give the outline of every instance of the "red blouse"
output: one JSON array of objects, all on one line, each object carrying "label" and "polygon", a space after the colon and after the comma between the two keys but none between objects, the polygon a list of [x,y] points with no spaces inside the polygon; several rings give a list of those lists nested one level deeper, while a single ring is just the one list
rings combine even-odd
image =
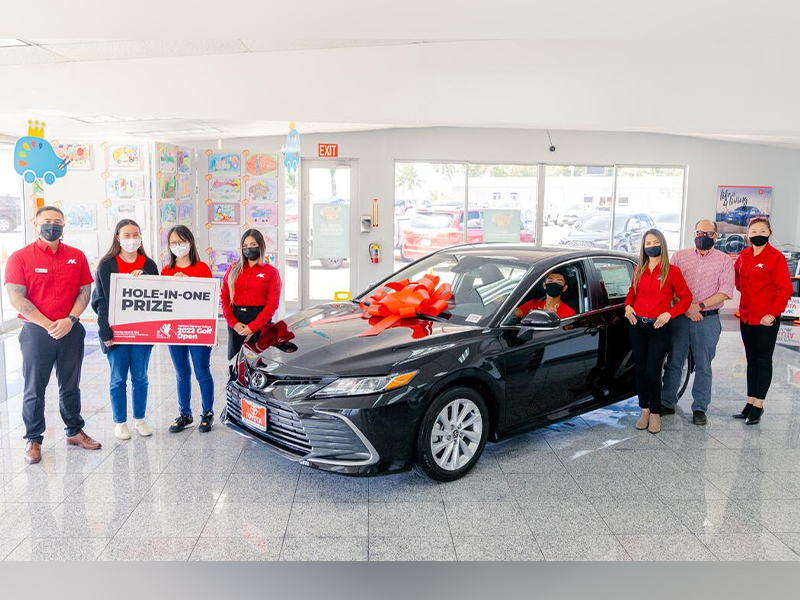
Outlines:
[{"label": "red blouse", "polygon": [[770,314],[778,319],[785,309],[793,291],[787,261],[783,254],[768,243],[758,256],[754,256],[753,247],[744,248],[735,264],[735,286],[741,293],[739,312],[741,321],[751,325],[759,325],[765,315]]},{"label": "red blouse", "polygon": [[[633,307],[635,313],[639,316],[647,318],[656,318],[664,312],[668,312],[672,318],[684,314],[691,304],[692,295],[679,268],[675,266],[670,266],[667,277],[662,288],[660,278],[661,270],[660,263],[653,271],[646,267],[638,283],[638,288],[631,284],[625,303]],[[677,296],[677,303],[672,307],[672,300]]]},{"label": "red blouse", "polygon": [[233,304],[240,306],[263,306],[263,309],[249,327],[253,332],[269,323],[277,310],[280,302],[282,286],[278,270],[268,264],[251,266],[246,261],[235,280],[234,295],[232,302],[228,280],[233,264],[224,275],[221,292],[221,299],[224,316],[228,325],[232,327],[238,322],[233,312]]},{"label": "red blouse", "polygon": [[161,276],[173,276],[177,273],[182,273],[189,277],[212,278],[212,273],[208,264],[202,261],[198,261],[196,264],[185,267],[176,266],[170,269],[168,265],[164,266],[161,272]]}]

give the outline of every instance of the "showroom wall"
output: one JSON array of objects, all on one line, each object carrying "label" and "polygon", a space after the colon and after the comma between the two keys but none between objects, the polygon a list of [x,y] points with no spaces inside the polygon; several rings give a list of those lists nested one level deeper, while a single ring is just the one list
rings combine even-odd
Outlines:
[{"label": "showroom wall", "polygon": [[[317,144],[338,143],[340,158],[359,159],[359,214],[371,214],[373,197],[379,199],[381,225],[370,234],[357,233],[357,291],[388,275],[392,270],[391,250],[393,246],[394,160],[439,161],[468,161],[478,163],[542,163],[564,165],[615,165],[687,166],[686,197],[683,234],[684,245],[691,241],[691,229],[697,220],[715,216],[717,185],[772,186],[774,240],[775,244],[798,244],[800,224],[800,151],[755,145],[657,134],[561,131],[549,132],[557,151],[549,152],[550,145],[546,132],[531,130],[464,128],[407,128],[358,132],[301,135],[301,157],[317,159]],[[266,152],[279,152],[286,140],[285,136],[222,140],[222,149],[239,150],[256,147]],[[371,264],[368,253],[369,243],[377,241],[386,252],[380,264]],[[216,139],[189,144],[198,149],[217,148]]]}]

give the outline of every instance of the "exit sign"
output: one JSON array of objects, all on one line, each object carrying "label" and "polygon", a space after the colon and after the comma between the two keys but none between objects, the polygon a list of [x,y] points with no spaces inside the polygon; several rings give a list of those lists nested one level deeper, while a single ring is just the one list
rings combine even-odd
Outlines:
[{"label": "exit sign", "polygon": [[338,157],[338,144],[318,144],[318,157],[325,158],[334,158]]}]

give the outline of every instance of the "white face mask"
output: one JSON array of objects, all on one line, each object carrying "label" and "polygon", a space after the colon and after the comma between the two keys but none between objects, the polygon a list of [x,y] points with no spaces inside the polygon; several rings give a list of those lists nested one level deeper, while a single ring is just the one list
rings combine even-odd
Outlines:
[{"label": "white face mask", "polygon": [[141,244],[141,238],[132,238],[130,239],[126,239],[120,240],[120,244],[123,250],[129,253],[135,252],[140,248]]},{"label": "white face mask", "polygon": [[178,258],[182,258],[188,255],[190,251],[190,244],[175,244],[170,246],[170,251]]}]

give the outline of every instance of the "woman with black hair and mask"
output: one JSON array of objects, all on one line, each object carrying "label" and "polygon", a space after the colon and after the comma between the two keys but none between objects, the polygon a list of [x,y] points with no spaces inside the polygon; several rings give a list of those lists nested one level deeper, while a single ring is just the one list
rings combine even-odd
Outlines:
[{"label": "woman with black hair and mask", "polygon": [[656,229],[649,229],[643,236],[639,259],[625,303],[625,316],[630,323],[629,336],[635,363],[636,388],[642,413],[635,426],[640,430],[646,429],[654,434],[660,432],[662,370],[671,339],[671,319],[685,313],[692,301],[692,295],[679,268],[670,264],[666,240],[662,232]]},{"label": "woman with black hair and mask", "polygon": [[779,319],[793,292],[787,261],[782,253],[768,243],[772,232],[769,220],[764,217],[756,217],[750,221],[748,228],[748,239],[751,245],[742,251],[735,264],[735,284],[741,295],[739,310],[740,329],[747,360],[747,403],[741,413],[732,416],[745,420],[747,425],[758,424],[764,411],[763,403],[772,380],[772,359],[779,329]]},{"label": "woman with black hair and mask", "polygon": [[241,258],[230,266],[223,279],[221,294],[221,299],[224,317],[228,325],[228,359],[235,357],[248,337],[271,321],[279,305],[282,285],[279,272],[266,261],[266,245],[263,235],[257,229],[247,229],[241,239]]}]

